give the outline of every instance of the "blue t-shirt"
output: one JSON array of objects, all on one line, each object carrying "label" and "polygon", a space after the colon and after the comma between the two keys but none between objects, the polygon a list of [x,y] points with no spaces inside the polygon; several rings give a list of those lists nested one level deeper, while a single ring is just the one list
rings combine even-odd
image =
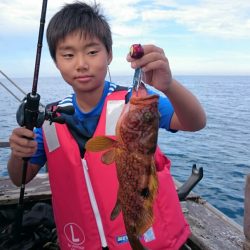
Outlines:
[{"label": "blue t-shirt", "polygon": [[[116,84],[105,81],[103,93],[101,98],[99,102],[96,107],[89,112],[85,113],[79,107],[76,100],[76,95],[72,94],[61,101],[60,104],[71,104],[75,108],[75,112],[73,116],[74,126],[79,126],[79,130],[82,131],[90,137],[92,136],[96,128],[98,121],[100,115],[107,95],[113,92],[116,88]],[[170,131],[170,124],[172,116],[174,112],[172,105],[167,97],[160,95],[159,102],[160,122],[159,127]],[[43,140],[42,128],[35,128],[36,140],[38,143],[38,148],[36,153],[31,157],[30,162],[38,165],[42,167],[46,162],[47,160],[44,147]],[[149,94],[153,94],[157,93],[150,89],[148,90]],[[130,89],[127,91],[131,91],[131,87]],[[86,122],[84,121],[89,120]]]}]

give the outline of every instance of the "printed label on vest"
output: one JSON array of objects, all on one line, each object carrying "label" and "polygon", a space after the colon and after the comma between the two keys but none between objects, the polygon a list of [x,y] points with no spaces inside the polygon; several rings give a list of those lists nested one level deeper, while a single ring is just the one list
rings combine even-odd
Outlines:
[{"label": "printed label on vest", "polygon": [[[144,236],[139,238],[141,239],[143,238],[145,242],[149,242],[154,240],[156,239],[153,228],[151,227],[142,235]],[[123,235],[121,236],[117,236],[116,238],[116,242],[119,244],[123,244],[128,242],[129,241],[127,235]]]},{"label": "printed label on vest", "polygon": [[45,121],[43,125],[43,128],[46,139],[47,144],[49,152],[51,152],[55,150],[60,147],[60,146],[56,130],[54,123],[50,124],[50,122],[49,121]]},{"label": "printed label on vest", "polygon": [[124,104],[124,100],[111,100],[107,102],[107,106],[106,123],[106,129],[105,134],[108,135],[112,136],[115,135],[115,130],[116,124],[119,118],[123,108]]},{"label": "printed label on vest", "polygon": [[65,236],[68,241],[68,246],[74,249],[85,249],[83,248],[85,247],[81,246],[85,241],[85,236],[83,230],[75,223],[69,223],[64,226],[64,232]]},{"label": "printed label on vest", "polygon": [[144,240],[145,242],[149,242],[155,240],[155,235],[152,227],[150,227],[144,234],[144,236],[143,234]]},{"label": "printed label on vest", "polygon": [[128,238],[127,235],[123,235],[121,236],[117,236],[116,238],[116,242],[119,244],[127,243],[128,242]]}]

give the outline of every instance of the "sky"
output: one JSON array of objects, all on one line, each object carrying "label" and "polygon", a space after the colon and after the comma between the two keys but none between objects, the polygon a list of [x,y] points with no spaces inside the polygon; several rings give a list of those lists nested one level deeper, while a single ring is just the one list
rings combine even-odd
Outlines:
[{"label": "sky", "polygon": [[[148,0],[95,0],[100,4],[102,12],[110,24],[113,36],[113,60],[110,66],[111,75],[129,75],[133,72],[126,60],[126,56],[131,45],[135,43],[148,44],[153,44],[164,49],[165,54],[168,58],[173,75],[250,75],[250,1],[244,0]],[[42,0],[0,0],[0,70],[4,72],[11,77],[33,77],[42,4]],[[40,68],[40,76],[60,76],[50,56],[44,34]],[[74,1],[58,0],[48,0],[45,29],[52,16],[65,4]],[[94,2],[86,0],[87,4]]]}]

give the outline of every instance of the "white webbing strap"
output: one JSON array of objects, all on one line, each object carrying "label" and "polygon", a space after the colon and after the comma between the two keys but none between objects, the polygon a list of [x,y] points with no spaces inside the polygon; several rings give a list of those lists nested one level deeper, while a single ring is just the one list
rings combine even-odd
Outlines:
[{"label": "white webbing strap", "polygon": [[115,130],[116,124],[119,118],[125,103],[124,100],[109,100],[107,103],[106,121],[105,131],[105,135],[109,135],[111,136],[115,135]]},{"label": "white webbing strap", "polygon": [[98,207],[94,193],[90,178],[89,176],[87,164],[85,159],[82,159],[82,163],[84,172],[84,175],[87,187],[88,192],[90,199],[91,204],[94,214],[97,225],[98,230],[102,246],[103,247],[107,247],[107,243],[104,231],[100,213]]},{"label": "white webbing strap", "polygon": [[51,152],[60,147],[60,145],[56,130],[55,125],[53,122],[51,125],[49,121],[45,121],[43,125],[43,129],[46,140],[46,141],[48,148],[49,152]]}]

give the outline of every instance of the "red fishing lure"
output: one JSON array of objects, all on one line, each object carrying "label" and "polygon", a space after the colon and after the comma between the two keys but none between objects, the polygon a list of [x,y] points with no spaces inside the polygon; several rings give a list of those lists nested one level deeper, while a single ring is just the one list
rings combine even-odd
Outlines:
[{"label": "red fishing lure", "polygon": [[140,58],[144,55],[144,51],[142,45],[140,44],[133,44],[130,48],[130,56],[135,59],[139,59]]}]

